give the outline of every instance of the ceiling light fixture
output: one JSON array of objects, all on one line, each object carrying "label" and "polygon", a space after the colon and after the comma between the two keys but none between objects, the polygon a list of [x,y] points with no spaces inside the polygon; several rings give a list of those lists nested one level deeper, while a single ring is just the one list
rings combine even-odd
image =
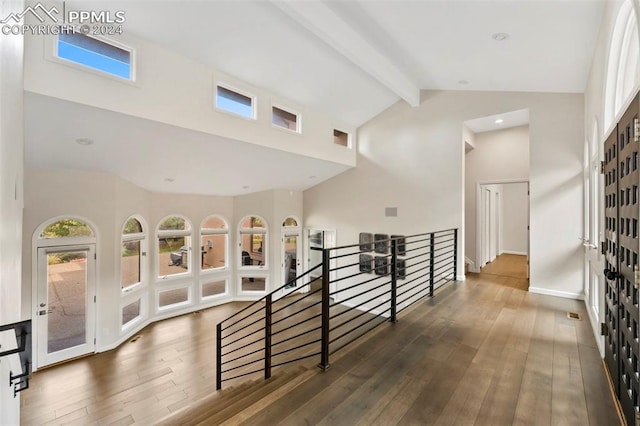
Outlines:
[{"label": "ceiling light fixture", "polygon": [[495,124],[503,124],[504,120],[502,119],[496,119],[495,122]]},{"label": "ceiling light fixture", "polygon": [[467,80],[458,80],[458,83],[462,85],[468,85],[469,83],[469,81]]},{"label": "ceiling light fixture", "polygon": [[502,41],[506,40],[511,36],[507,33],[494,33],[492,36],[492,38],[496,41]]},{"label": "ceiling light fixture", "polygon": [[174,182],[175,180],[174,178],[168,177],[163,180],[166,182]]},{"label": "ceiling light fixture", "polygon": [[309,179],[316,179],[316,176],[315,175],[311,175],[310,177],[309,175]]},{"label": "ceiling light fixture", "polygon": [[244,185],[243,184],[242,189],[248,189],[251,188],[247,185]]},{"label": "ceiling light fixture", "polygon": [[88,146],[94,144],[94,142],[92,139],[86,138],[78,138],[74,141],[80,145],[84,146]]}]

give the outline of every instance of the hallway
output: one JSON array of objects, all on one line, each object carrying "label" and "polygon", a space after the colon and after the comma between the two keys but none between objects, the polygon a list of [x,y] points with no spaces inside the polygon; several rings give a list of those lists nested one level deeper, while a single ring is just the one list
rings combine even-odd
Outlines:
[{"label": "hallway", "polygon": [[[509,286],[498,285],[491,274],[473,275],[465,281],[448,285],[432,299],[419,304],[401,317],[395,326],[381,326],[376,334],[349,350],[333,355],[331,370],[315,374],[288,393],[281,392],[266,405],[246,409],[241,415],[247,424],[327,424],[338,425],[369,424],[458,424],[471,425],[546,424],[613,425],[618,422],[589,322],[567,319],[566,311],[573,311],[586,318],[583,302],[529,293]],[[140,339],[112,351],[85,358],[35,373],[31,388],[23,394],[22,413],[24,425],[55,424],[152,424],[168,414],[197,401],[215,391],[213,327],[219,319],[237,309],[242,304],[232,304],[160,322],[142,331]],[[315,370],[315,360],[307,366]]]},{"label": "hallway", "polygon": [[529,282],[527,278],[527,256],[510,254],[504,254],[498,255],[493,262],[489,263],[482,268],[480,274],[473,274],[473,276],[479,276],[484,279],[490,280],[494,283],[522,290],[527,291],[529,286]]}]

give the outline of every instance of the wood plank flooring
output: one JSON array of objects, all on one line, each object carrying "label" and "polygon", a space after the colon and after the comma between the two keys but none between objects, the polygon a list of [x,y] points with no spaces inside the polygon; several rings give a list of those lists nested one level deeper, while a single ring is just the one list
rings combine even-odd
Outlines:
[{"label": "wood plank flooring", "polygon": [[[332,356],[330,369],[323,373],[308,373],[229,419],[225,424],[268,425],[296,425],[311,424],[334,425],[510,425],[619,425],[589,322],[567,319],[566,311],[578,312],[586,319],[584,304],[578,301],[528,293],[508,285],[499,285],[492,274],[470,274],[467,281],[449,284],[436,295],[402,314],[396,324],[383,325],[356,345]],[[213,339],[215,323],[243,305],[231,304],[154,324],[143,331],[141,339],[111,351],[34,373],[32,388],[22,394],[22,418],[25,425],[54,424],[154,424],[177,410],[188,418],[190,409],[183,409],[215,391]]]},{"label": "wood plank flooring", "polygon": [[495,283],[527,291],[529,286],[529,282],[527,278],[527,256],[510,254],[500,254],[495,260],[481,268],[481,275]]}]

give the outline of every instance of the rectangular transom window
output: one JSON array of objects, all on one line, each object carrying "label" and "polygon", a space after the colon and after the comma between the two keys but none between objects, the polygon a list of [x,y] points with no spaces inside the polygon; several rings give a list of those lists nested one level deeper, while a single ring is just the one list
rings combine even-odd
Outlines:
[{"label": "rectangular transom window", "polygon": [[300,133],[299,119],[298,115],[285,110],[275,106],[272,106],[272,124],[275,126],[290,130],[296,132]]},{"label": "rectangular transom window", "polygon": [[336,129],[335,128],[333,132],[334,134],[334,143],[345,147],[350,147],[349,144],[349,134]]},{"label": "rectangular transom window", "polygon": [[246,118],[255,119],[254,106],[254,99],[251,97],[225,87],[218,85],[216,87],[216,107],[220,109]]},{"label": "rectangular transom window", "polygon": [[103,40],[94,38],[80,33],[71,33],[69,34],[59,34],[57,41],[57,57],[107,74],[129,80],[133,80],[132,65],[132,50],[116,46]]}]

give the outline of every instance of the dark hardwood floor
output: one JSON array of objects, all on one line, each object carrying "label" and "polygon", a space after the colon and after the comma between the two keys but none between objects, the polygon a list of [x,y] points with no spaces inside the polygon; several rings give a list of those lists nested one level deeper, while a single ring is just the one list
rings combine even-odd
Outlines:
[{"label": "dark hardwood floor", "polygon": [[[491,274],[470,274],[467,281],[449,284],[434,297],[401,314],[397,324],[385,324],[354,346],[332,356],[330,369],[322,374],[313,366],[318,360],[310,361],[307,369],[228,419],[224,424],[269,425],[391,425],[395,424],[418,425],[615,425],[619,423],[583,302],[528,293],[515,287],[496,284]],[[23,424],[153,424],[163,419],[165,424],[184,424],[198,409],[199,401],[215,392],[214,329],[216,322],[242,305],[232,304],[154,324],[141,332],[142,338],[112,351],[71,362],[35,373],[31,388],[23,393],[22,414]],[[579,312],[584,320],[567,319],[566,311]],[[284,374],[285,368],[274,370],[274,379]],[[212,418],[194,423],[218,424]]]}]

